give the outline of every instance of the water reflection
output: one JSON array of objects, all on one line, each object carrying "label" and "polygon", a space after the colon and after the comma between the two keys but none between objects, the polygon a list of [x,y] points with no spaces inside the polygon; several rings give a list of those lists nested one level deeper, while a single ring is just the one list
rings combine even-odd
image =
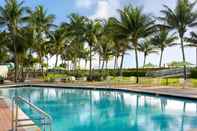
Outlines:
[{"label": "water reflection", "polygon": [[[79,90],[71,89],[58,89],[36,88],[23,88],[15,90],[14,89],[1,91],[1,94],[5,94],[10,96],[19,95],[25,97],[38,106],[47,112],[54,118],[53,127],[55,131],[115,131],[158,131],[182,131],[194,128],[197,128],[197,103],[193,101],[169,99],[162,97],[155,97],[139,94],[118,92],[102,91]],[[29,110],[25,108],[22,109],[28,114],[30,114]]]}]

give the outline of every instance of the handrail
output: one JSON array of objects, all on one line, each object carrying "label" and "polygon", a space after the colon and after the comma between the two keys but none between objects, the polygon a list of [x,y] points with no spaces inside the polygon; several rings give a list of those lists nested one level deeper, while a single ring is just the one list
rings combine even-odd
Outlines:
[{"label": "handrail", "polygon": [[[28,101],[24,98],[20,96],[16,96],[18,97],[14,97],[12,101],[12,131],[17,131],[17,128],[20,127],[35,126],[35,124],[25,124],[21,125],[21,123],[19,126],[18,122],[23,121],[29,121],[32,119],[18,119],[18,108],[19,102],[22,102],[28,105],[33,109],[35,110],[33,111],[37,111],[41,116],[41,118],[39,119],[35,119],[38,120],[43,120],[44,122],[40,124],[43,126],[44,126],[44,131],[46,131],[46,124],[49,128],[49,131],[52,131],[52,117],[48,114],[30,102]],[[14,113],[14,106],[16,105],[15,116]],[[43,117],[45,118],[42,118]]]}]

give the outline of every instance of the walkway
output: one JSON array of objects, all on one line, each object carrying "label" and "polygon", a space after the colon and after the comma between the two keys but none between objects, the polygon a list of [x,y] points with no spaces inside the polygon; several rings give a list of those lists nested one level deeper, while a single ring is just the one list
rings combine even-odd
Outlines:
[{"label": "walkway", "polygon": [[0,98],[0,131],[9,131],[11,128],[11,111],[8,106],[2,98]]}]

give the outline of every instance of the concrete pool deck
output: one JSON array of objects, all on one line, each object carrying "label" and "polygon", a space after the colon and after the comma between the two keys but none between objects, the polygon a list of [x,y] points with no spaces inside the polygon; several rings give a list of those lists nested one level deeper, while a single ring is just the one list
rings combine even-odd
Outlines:
[{"label": "concrete pool deck", "polygon": [[156,86],[150,87],[150,86],[132,85],[116,85],[118,84],[113,85],[109,85],[105,83],[96,83],[92,82],[94,83],[24,83],[16,84],[0,85],[0,89],[3,88],[13,87],[28,86],[36,86],[56,88],[72,88],[91,89],[100,89],[113,90],[117,90],[129,92],[143,93],[155,95],[159,95],[175,97],[181,98],[196,99],[197,101],[197,88],[191,88],[187,87],[183,89],[182,87],[163,86]]},{"label": "concrete pool deck", "polygon": [[[0,96],[0,131],[12,131],[12,117],[11,113],[12,115],[11,103],[10,99],[3,97]],[[36,126],[32,126],[28,127],[25,127],[17,128],[17,131],[42,131]],[[29,118],[19,107],[18,117],[21,119],[29,119]],[[33,121],[29,120],[31,121],[25,122],[26,121],[17,122],[20,124],[34,124]]]}]

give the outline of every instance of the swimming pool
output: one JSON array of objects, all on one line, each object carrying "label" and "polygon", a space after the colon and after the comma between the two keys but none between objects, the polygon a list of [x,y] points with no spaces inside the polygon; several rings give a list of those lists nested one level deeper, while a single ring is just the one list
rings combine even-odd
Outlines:
[{"label": "swimming pool", "polygon": [[[53,131],[173,131],[185,131],[197,128],[197,101],[193,101],[184,99],[178,99],[163,97],[159,97],[142,94],[122,92],[118,91],[93,90],[77,89],[63,89],[31,87],[21,87],[23,88],[3,89],[0,90],[0,95],[3,95],[11,97],[18,95],[30,99],[32,103],[39,107],[52,116],[53,120]],[[21,106],[21,108],[28,116],[32,117],[31,111],[25,106]]]}]

